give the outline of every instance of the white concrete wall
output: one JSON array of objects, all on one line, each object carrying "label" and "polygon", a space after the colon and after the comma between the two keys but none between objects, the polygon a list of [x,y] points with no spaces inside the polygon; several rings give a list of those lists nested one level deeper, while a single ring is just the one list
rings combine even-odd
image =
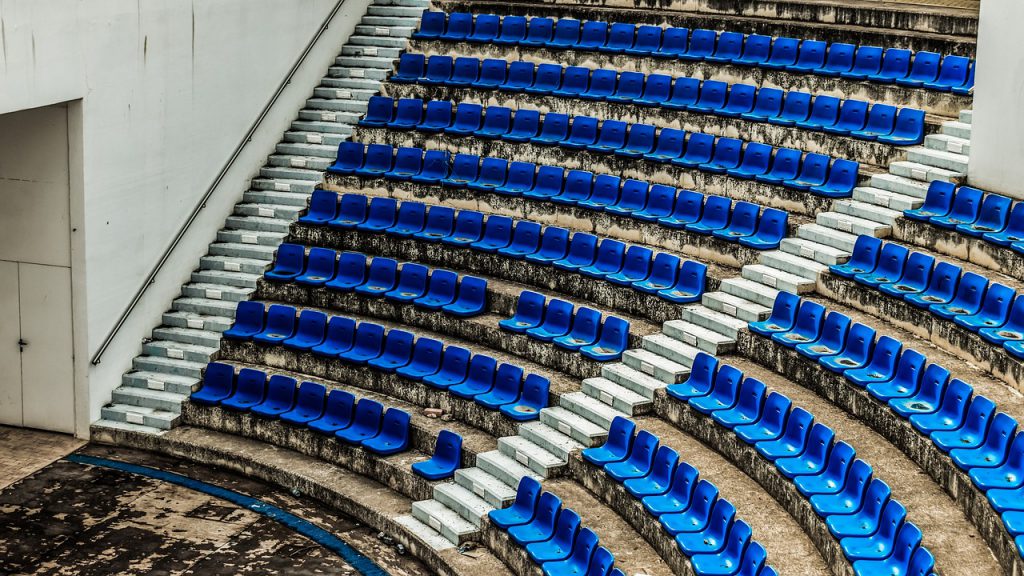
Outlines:
[{"label": "white concrete wall", "polygon": [[72,177],[72,260],[74,265],[77,385],[79,389],[76,429],[83,437],[140,346],[140,340],[153,328],[244,190],[364,12],[369,0],[348,0],[334,21],[170,261],[98,366],[87,362],[168,243],[334,5],[336,0],[32,0],[0,0],[0,114],[69,101]]},{"label": "white concrete wall", "polygon": [[985,0],[981,5],[977,54],[977,63],[971,147],[968,179],[971,184],[988,191],[997,192],[1019,199],[1024,199],[1024,105],[1024,51],[1020,43],[1021,31],[1024,27],[1024,3],[1019,0]]}]

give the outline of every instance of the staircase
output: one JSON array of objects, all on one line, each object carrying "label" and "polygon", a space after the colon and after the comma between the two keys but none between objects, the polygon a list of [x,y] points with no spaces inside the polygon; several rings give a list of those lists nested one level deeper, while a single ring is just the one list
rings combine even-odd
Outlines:
[{"label": "staircase", "polygon": [[198,387],[203,367],[217,357],[222,332],[231,326],[237,302],[248,299],[293,222],[307,205],[308,197],[321,181],[324,170],[334,162],[339,143],[348,138],[372,95],[376,94],[414,31],[429,0],[374,0],[335,62],[298,115],[241,200],[190,278],[150,338],[143,342],[142,354],[133,360],[132,369],[123,376],[121,386],[113,391],[110,404],[102,408],[101,419],[92,426],[158,434],[177,425],[183,401]]}]

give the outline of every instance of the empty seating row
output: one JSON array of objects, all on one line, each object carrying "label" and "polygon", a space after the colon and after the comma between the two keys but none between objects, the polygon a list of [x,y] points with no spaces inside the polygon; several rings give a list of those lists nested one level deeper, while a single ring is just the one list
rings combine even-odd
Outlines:
[{"label": "empty seating row", "polygon": [[850,260],[846,264],[830,266],[832,272],[883,292],[946,320],[951,320],[960,326],[975,333],[988,342],[1003,347],[1014,356],[1024,359],[1024,295],[1018,295],[1013,288],[994,282],[974,272],[963,272],[959,266],[946,262],[936,262],[931,255],[911,251],[900,244],[883,242],[874,237],[864,235],[857,238]]},{"label": "empty seating row", "polygon": [[449,430],[443,430],[438,433],[433,454],[430,459],[412,464],[411,468],[414,473],[428,480],[435,481],[449,478],[454,476],[456,470],[461,467],[462,451],[462,437],[456,433]]},{"label": "empty seating row", "polygon": [[379,402],[363,398],[356,403],[353,395],[343,390],[331,390],[329,394],[322,384],[304,381],[297,388],[295,379],[281,375],[271,375],[269,380],[265,372],[245,367],[236,375],[231,365],[212,362],[205,368],[203,388],[191,395],[191,401],[208,406],[219,406],[229,410],[250,413],[264,418],[279,419],[283,422],[332,436],[348,444],[359,445],[379,455],[395,454],[409,449],[409,413],[396,408],[385,409]]},{"label": "empty seating row", "polygon": [[614,555],[606,548],[599,545],[597,534],[589,528],[582,526],[579,514],[568,508],[564,508],[560,499],[551,492],[543,492],[539,482],[528,475],[520,480],[515,500],[510,507],[493,510],[489,513],[489,520],[500,529],[506,531],[511,539],[525,549],[531,561],[540,566],[543,576],[624,576],[622,571],[614,567]]},{"label": "empty seating row", "polygon": [[535,419],[548,401],[549,380],[533,373],[525,376],[521,367],[505,363],[499,364],[493,357],[483,354],[474,355],[467,349],[456,346],[447,346],[435,339],[423,337],[417,339],[411,332],[398,329],[386,330],[384,326],[370,322],[360,322],[357,327],[355,320],[342,316],[327,317],[320,311],[305,310],[299,315],[297,331],[302,343],[289,345],[289,332],[295,330],[295,308],[274,303],[266,312],[265,330],[253,335],[251,326],[263,325],[263,305],[255,302],[239,302],[235,324],[224,336],[228,338],[278,344],[322,356],[337,358],[348,364],[363,365],[382,372],[393,373],[470,400],[490,410],[499,410],[507,416],[517,420]]},{"label": "empty seating row", "polygon": [[[684,77],[676,79],[664,74],[645,75],[641,73],[576,67],[564,68],[556,64],[539,64],[534,76],[533,63],[486,59],[481,65],[476,58],[459,58],[453,62],[448,56],[432,56],[420,78],[415,75],[422,66],[421,54],[404,54],[393,81],[485,88],[597,100],[714,114],[785,126],[794,126],[896,145],[918,144],[924,136],[924,111],[910,108],[897,109],[887,104],[870,105],[864,101],[792,91],[738,84]],[[410,128],[418,113],[411,102],[396,110],[387,124],[397,128]],[[428,105],[424,126],[427,131],[439,131],[444,128],[445,108],[443,104]],[[388,112],[381,102],[370,108],[370,123],[382,122]],[[456,117],[452,132],[466,133]],[[452,122],[449,108],[447,121]]]},{"label": "empty seating row", "polygon": [[748,524],[736,517],[736,509],[728,500],[719,497],[717,487],[707,480],[698,478],[699,472],[679,456],[676,451],[665,445],[659,446],[660,438],[645,430],[637,432],[635,423],[618,415],[612,422],[605,445],[584,449],[582,455],[586,460],[599,467],[642,503],[646,511],[658,519],[663,529],[675,540],[678,547],[690,560],[695,573],[703,576],[742,574],[750,576],[775,576],[775,570],[765,565],[767,554],[763,547],[752,539],[752,532]]},{"label": "empty seating row", "polygon": [[[684,77],[676,78],[663,74],[652,74],[572,67],[563,68],[556,64],[539,64],[534,76],[531,63],[514,62],[506,71],[506,60],[488,59],[479,64],[476,58],[431,57],[422,77],[409,81],[415,73],[416,54],[406,54],[401,58],[410,64],[391,80],[398,82],[415,82],[511,91],[579,98],[695,112],[823,132],[902,146],[923,142],[925,114],[923,110],[877,103],[872,105],[865,101],[743,84]],[[415,99],[402,99],[389,112],[385,100],[370,101],[366,124],[405,129],[420,125],[427,131],[467,134],[466,118],[452,117],[452,109],[441,101],[428,102],[426,112],[416,109]],[[478,135],[491,138],[500,123],[492,119]],[[518,79],[509,75],[514,71],[519,73]]]},{"label": "empty seating row", "polygon": [[998,411],[996,404],[959,379],[951,379],[949,370],[937,364],[926,365],[926,357],[913,349],[902,350],[902,342],[888,336],[876,339],[874,330],[834,311],[827,315],[824,306],[780,291],[768,320],[749,324],[751,331],[769,337],[778,344],[795,349],[802,355],[831,371],[841,374],[852,384],[862,388],[912,425],[920,433],[926,435],[937,448],[948,454],[954,465],[968,473],[973,483],[986,494],[996,511],[1003,515],[1004,523],[1020,547],[1024,524],[1024,431],[1019,431],[1015,418]]},{"label": "empty seating row", "polygon": [[546,17],[500,16],[492,14],[474,14],[437,12],[426,10],[414,38],[591,51],[731,64],[862,80],[965,94],[969,94],[974,82],[974,65],[970,58],[923,51],[914,54],[910,50],[827,42],[817,40],[770,36],[729,31],[717,32],[713,30],[641,25],[561,18],[556,21]]},{"label": "empty seating row", "polygon": [[[619,240],[605,239],[600,241],[592,234],[577,232],[571,235],[568,229],[552,226],[544,228],[538,223],[530,221],[515,222],[509,217],[494,215],[484,218],[482,213],[464,210],[455,217],[453,208],[442,206],[431,206],[422,225],[422,231],[413,235],[419,239],[439,241],[452,246],[459,246],[586,275],[654,294],[669,301],[680,303],[698,301],[705,287],[706,266],[698,262],[682,261],[674,255],[657,253],[643,246],[628,246]],[[354,222],[384,221],[394,223],[398,214],[409,204],[423,205],[417,202],[403,202],[400,209],[393,198],[374,197],[367,208],[367,197],[357,194],[343,194],[337,218],[327,221],[330,226],[354,227]],[[629,268],[630,278],[645,280],[652,276],[652,260],[659,263],[657,281],[646,285],[649,291],[632,282],[617,282],[609,278],[625,270],[627,253],[635,267]],[[669,276],[676,278],[675,283],[653,290]],[[648,273],[639,278],[641,264]],[[682,268],[674,274],[670,269]]]},{"label": "empty seating row", "polygon": [[617,360],[628,347],[630,325],[628,321],[614,316],[608,316],[602,320],[600,311],[587,307],[574,308],[572,303],[559,299],[553,299],[548,303],[543,295],[527,290],[519,294],[515,315],[498,323],[501,328],[511,332],[523,334],[540,341],[550,342],[563,349],[579,352],[586,357],[601,362]]},{"label": "empty seating row", "polygon": [[310,286],[321,286],[337,291],[351,291],[364,296],[385,298],[400,303],[410,303],[429,310],[439,310],[456,316],[469,317],[485,312],[487,281],[479,277],[463,276],[461,280],[456,272],[440,269],[433,270],[418,263],[404,263],[400,266],[395,259],[380,257],[373,258],[368,268],[366,254],[354,252],[338,252],[325,248],[312,247],[306,256],[305,246],[283,243],[278,249],[274,267],[264,274],[267,279],[277,281],[291,281]]},{"label": "empty seating row", "polygon": [[904,525],[906,510],[900,503],[890,499],[890,489],[883,481],[871,478],[872,467],[856,457],[855,450],[847,442],[837,441],[831,428],[814,420],[814,416],[802,408],[794,406],[787,396],[774,391],[766,395],[766,385],[752,377],[744,378],[743,373],[733,366],[721,364],[712,356],[702,352],[695,357],[690,377],[685,382],[668,386],[667,392],[731,431],[741,440],[752,445],[762,457],[772,462],[783,476],[791,480],[825,523],[858,573],[866,566],[856,564],[862,560],[882,566],[907,539],[915,546],[920,543],[921,531],[909,522]]},{"label": "empty seating row", "polygon": [[[707,235],[759,250],[777,248],[787,231],[788,213],[747,202],[732,203],[730,199],[643,181],[582,170],[566,170],[561,167],[487,157],[463,154],[452,155],[444,151],[402,147],[395,152],[394,165],[384,176],[399,171],[414,174],[408,179],[414,182],[472,189],[579,207]],[[381,230],[384,223],[366,223],[366,206],[353,197],[351,206],[332,204],[326,195],[320,200],[314,196],[309,213],[299,221],[373,230]],[[372,144],[364,150],[359,142],[345,142],[339,149],[339,158],[347,158],[345,165],[334,164],[329,170],[335,173],[373,176],[377,173],[365,167],[373,154],[376,162],[387,162],[394,149],[386,145]],[[791,171],[795,177],[801,153],[790,154],[784,149],[779,151],[772,174],[758,175],[759,179],[782,181]],[[419,239],[437,239],[435,229],[417,229],[423,218],[417,210],[400,230]],[[360,160],[363,166],[353,168]],[[755,153],[748,149],[747,157]]]},{"label": "empty seating row", "polygon": [[935,180],[931,182],[923,205],[917,209],[904,210],[904,216],[915,220],[923,221],[1004,247],[1008,247],[1024,255],[1024,201],[1013,205],[1010,198],[994,193],[986,195],[981,190],[967,186],[958,187],[953,183]]}]

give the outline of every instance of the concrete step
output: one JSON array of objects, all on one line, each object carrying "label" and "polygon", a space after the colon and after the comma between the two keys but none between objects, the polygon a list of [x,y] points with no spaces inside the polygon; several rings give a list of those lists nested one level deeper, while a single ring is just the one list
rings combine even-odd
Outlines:
[{"label": "concrete step", "polygon": [[734,340],[738,338],[739,333],[747,329],[748,322],[707,307],[702,304],[695,304],[684,307],[682,311],[681,319],[727,337]]},{"label": "concrete step", "polygon": [[901,212],[908,209],[915,209],[921,206],[925,202],[921,198],[872,187],[856,187],[853,191],[853,199],[859,201],[868,203],[883,207],[894,211]]},{"label": "concrete step", "polygon": [[[384,58],[393,60],[398,58],[403,50],[403,46],[388,46],[371,44],[362,42],[358,43],[348,42],[342,49],[341,56],[361,58],[361,57]],[[382,38],[385,40],[390,40],[390,38]]]},{"label": "concrete step", "polygon": [[629,416],[633,416],[652,405],[651,399],[613,381],[603,377],[587,378],[582,381],[582,390],[586,395],[599,401]]},{"label": "concrete step", "polygon": [[248,203],[243,201],[235,206],[233,215],[245,217],[254,217],[271,218],[291,222],[298,218],[302,210],[296,206],[282,205],[278,205],[267,203]]},{"label": "concrete step", "polygon": [[[354,124],[341,123],[333,121],[323,121],[318,118],[322,116],[322,112],[316,119],[297,119],[290,124],[290,130],[324,134],[325,139],[330,136],[336,136],[342,139],[346,140],[350,138],[354,129]],[[308,137],[307,141],[316,143],[316,140]]]},{"label": "concrete step", "polygon": [[850,256],[849,252],[830,246],[813,241],[801,238],[784,238],[780,244],[780,249],[784,252],[820,263],[827,266],[829,265],[846,262]]},{"label": "concrete step", "polygon": [[[350,99],[320,98],[309,98],[306,103],[306,110],[329,111],[339,113],[334,117],[339,121],[346,121],[349,114],[354,114],[358,117],[365,113],[368,105],[367,101]],[[345,113],[345,117],[340,115]]]},{"label": "concrete step", "polygon": [[397,6],[418,7],[420,10],[424,10],[430,7],[430,0],[374,0],[371,5],[380,6]]},{"label": "concrete step", "polygon": [[123,386],[162,391],[188,396],[194,391],[200,389],[200,381],[198,377],[183,376],[151,371],[133,371],[123,374],[121,382]]},{"label": "concrete step", "polygon": [[781,270],[785,272],[811,280],[815,280],[824,272],[828,269],[827,265],[818,262],[814,259],[792,254],[781,250],[761,252],[760,264]]},{"label": "concrete step", "polygon": [[237,303],[232,301],[218,300],[202,297],[204,298],[179,298],[172,302],[172,310],[189,314],[226,317],[233,318],[237,307]]},{"label": "concrete step", "polygon": [[560,459],[566,461],[572,453],[583,449],[585,446],[571,437],[540,421],[531,421],[521,425],[519,429],[519,435],[554,455]]},{"label": "concrete step", "polygon": [[484,516],[495,507],[487,502],[466,488],[453,482],[435,485],[433,492],[433,498],[457,513],[464,519],[479,527]]},{"label": "concrete step", "polygon": [[213,349],[219,348],[221,338],[221,334],[217,332],[200,329],[185,328],[170,326],[161,326],[153,330],[152,337],[156,340],[163,340],[201,346]]},{"label": "concrete step", "polygon": [[456,469],[454,477],[455,482],[467,489],[493,507],[502,508],[514,501],[516,496],[516,487],[509,486],[496,477],[477,467]]},{"label": "concrete step", "polygon": [[963,172],[941,168],[912,161],[896,161],[889,164],[889,172],[895,175],[927,183],[937,180],[942,181],[951,181],[961,178],[965,175]]},{"label": "concrete step", "polygon": [[284,143],[292,143],[296,144],[300,143],[319,146],[317,148],[330,148],[336,157],[338,147],[340,143],[348,140],[349,135],[297,130],[291,130],[284,135]]},{"label": "concrete step", "polygon": [[644,337],[642,341],[642,348],[647,351],[666,359],[678,365],[686,366],[688,374],[693,361],[696,356],[701,350],[694,346],[686,344],[679,340],[664,334],[653,334]]},{"label": "concrete step", "polygon": [[256,261],[263,261],[268,266],[273,260],[278,245],[262,244],[255,244],[235,242],[219,242],[210,245],[209,252],[209,257],[217,257],[232,261],[242,259],[246,259]]},{"label": "concrete step", "polygon": [[206,363],[216,358],[219,352],[219,346],[205,346],[165,340],[154,340],[143,343],[142,352],[147,355],[187,361]]},{"label": "concrete step", "polygon": [[161,430],[168,430],[176,426],[180,419],[180,414],[172,412],[145,407],[120,404],[112,404],[101,408],[101,419],[138,425]]},{"label": "concrete step", "polygon": [[559,401],[559,406],[572,412],[605,429],[610,428],[612,421],[617,417],[626,417],[630,415],[595,396],[588,394],[584,391],[580,391],[561,395]]},{"label": "concrete step", "polygon": [[543,477],[526,466],[516,461],[514,457],[510,457],[499,451],[495,450],[477,455],[477,466],[510,487],[517,487],[521,478],[528,476],[540,481]]},{"label": "concrete step", "polygon": [[597,446],[608,436],[606,428],[593,422],[583,415],[575,412],[564,406],[575,406],[570,401],[562,406],[543,408],[540,415],[540,421],[548,426],[582,444],[586,447]]},{"label": "concrete step", "polygon": [[970,124],[972,123],[973,115],[973,110],[960,110],[958,118],[961,123]]},{"label": "concrete step", "polygon": [[393,67],[396,59],[392,57],[353,56],[342,55],[336,58],[334,63],[337,66],[352,68],[373,69],[385,71],[390,71]]},{"label": "concrete step", "polygon": [[231,327],[234,318],[211,315],[195,314],[182,311],[171,310],[163,313],[162,320],[164,325],[169,327],[184,328],[214,332],[219,334]]},{"label": "concrete step", "polygon": [[[320,122],[327,124],[334,124],[339,126],[346,126],[350,128],[356,125],[364,113],[357,111],[351,111],[324,109],[307,108],[300,109],[297,120],[292,124],[293,129],[296,125],[295,122],[302,121]],[[327,130],[333,132],[339,132],[340,128],[333,130]]]},{"label": "concrete step", "polygon": [[513,459],[542,477],[550,477],[566,465],[566,462],[537,445],[519,436],[498,438],[498,450],[506,456]]},{"label": "concrete step", "polygon": [[930,134],[925,136],[924,143],[925,147],[936,150],[944,151],[956,154],[970,155],[970,140],[947,134]]},{"label": "concrete step", "polygon": [[392,48],[401,51],[407,46],[407,40],[400,37],[393,37],[389,35],[383,35],[379,36],[373,35],[356,35],[349,37],[347,44],[343,48],[343,54],[346,47],[359,47],[361,46],[383,48]]},{"label": "concrete step", "polygon": [[248,300],[253,290],[251,289],[241,288],[216,284],[200,283],[191,283],[182,287],[182,296],[188,298],[204,298],[212,300],[223,300],[229,302],[239,302],[243,300]]},{"label": "concrete step", "polygon": [[721,281],[719,289],[723,292],[765,307],[772,307],[778,293],[778,290],[757,282],[740,277],[738,278],[728,278]]},{"label": "concrete step", "polygon": [[434,550],[441,551],[453,548],[456,546],[442,535],[411,515],[407,515],[394,518],[396,523],[400,525],[410,534]]},{"label": "concrete step", "polygon": [[925,181],[923,177],[919,179],[906,176],[902,176],[892,173],[873,174],[870,180],[871,187],[924,200],[927,194],[929,183]]},{"label": "concrete step", "polygon": [[623,353],[623,363],[630,368],[667,385],[684,381],[690,373],[689,364],[670,359],[661,353],[664,348],[663,339],[672,340],[660,334],[648,336],[642,341],[642,348],[629,350]]},{"label": "concrete step", "polygon": [[969,141],[971,137],[972,125],[961,121],[947,121],[942,124],[941,130],[943,134]]},{"label": "concrete step", "polygon": [[[332,145],[323,143],[323,137],[320,133],[315,133],[320,139],[322,143],[309,143],[307,134],[315,134],[304,131],[302,140],[297,142],[288,141],[289,138],[286,134],[286,141],[279,143],[276,147],[276,152],[282,155],[304,157],[319,157],[327,159],[332,163],[336,160],[339,143],[344,139],[338,136],[333,136],[333,139],[340,141]],[[295,134],[292,131],[287,134]]]},{"label": "concrete step", "polygon": [[907,160],[925,165],[962,173],[966,173],[968,164],[968,158],[966,155],[930,149],[925,147],[912,147],[907,150]]},{"label": "concrete step", "polygon": [[279,232],[270,232],[250,230],[237,230],[221,229],[217,235],[217,242],[222,242],[270,246],[275,248],[281,244],[287,234]]},{"label": "concrete step", "polygon": [[401,18],[410,23],[409,25],[415,25],[422,17],[423,7],[391,5],[372,5],[367,8],[366,14],[369,16],[375,16]]},{"label": "concrete step", "polygon": [[665,335],[697,349],[715,355],[727,353],[735,350],[737,340],[728,336],[689,322],[678,320],[664,322],[662,330]]},{"label": "concrete step", "polygon": [[359,67],[351,67],[338,65],[329,67],[327,77],[322,82],[323,85],[332,85],[326,80],[330,78],[335,78],[366,79],[384,82],[390,73],[390,69],[367,68]]},{"label": "concrete step", "polygon": [[436,500],[415,501],[412,505],[412,516],[431,528],[453,543],[459,545],[467,541],[476,539],[479,532],[478,527],[463,518],[456,512]]},{"label": "concrete step", "polygon": [[[632,368],[624,362],[611,364],[604,364],[601,371],[602,377],[638,395],[647,400],[653,400],[655,395],[656,391],[666,387],[666,383],[637,369]],[[634,352],[641,353],[648,353],[641,349]]]},{"label": "concrete step", "polygon": [[263,274],[249,274],[241,272],[231,272],[216,270],[199,270],[192,273],[191,279],[193,283],[216,284],[240,288],[255,289],[258,280]]},{"label": "concrete step", "polygon": [[92,433],[94,437],[100,432],[104,430],[117,430],[150,435],[161,435],[166,431],[154,427],[106,419],[101,419],[91,424],[90,428],[96,432]]},{"label": "concrete step", "polygon": [[170,375],[186,376],[197,379],[201,378],[202,370],[206,368],[206,363],[174,359],[158,356],[148,356],[144,355],[135,357],[132,362],[133,369],[139,371],[147,372],[164,373]]},{"label": "concrete step", "polygon": [[226,219],[225,228],[233,230],[256,232],[269,232],[279,234],[288,234],[291,222],[288,220],[280,219],[272,216],[268,217],[262,216],[249,216],[231,215]]},{"label": "concrete step", "polygon": [[[258,179],[253,181],[253,185],[261,185],[265,188],[254,188],[245,192],[242,200],[247,203],[254,203],[281,204],[304,209],[308,206],[311,193],[316,189],[316,185],[308,182],[302,183],[303,190],[275,190],[274,185],[282,181],[276,180],[270,180]],[[287,188],[297,183],[297,181],[293,181],[283,188]]]},{"label": "concrete step", "polygon": [[278,178],[286,180],[302,180],[317,184],[322,180],[323,173],[319,170],[291,167],[275,166],[266,166],[260,169],[260,176],[264,178]]},{"label": "concrete step", "polygon": [[840,250],[848,254],[852,253],[853,247],[856,241],[857,235],[841,231],[831,227],[818,224],[803,224],[798,229],[797,236],[802,239],[836,249]]},{"label": "concrete step", "polygon": [[767,319],[770,315],[771,309],[751,301],[720,291],[708,292],[703,294],[701,303],[707,308],[748,323]]},{"label": "concrete step", "polygon": [[816,215],[816,223],[829,228],[859,236],[865,234],[881,238],[885,238],[891,234],[891,226],[870,220],[838,212],[823,212]]},{"label": "concrete step", "polygon": [[293,156],[276,154],[268,157],[268,166],[280,168],[296,168],[314,170],[321,172],[325,171],[335,162],[334,158],[327,157],[299,156]]},{"label": "concrete step", "polygon": [[244,258],[215,255],[207,255],[200,258],[200,269],[210,271],[219,271],[233,273],[241,273],[262,276],[273,260],[268,260],[252,258]]},{"label": "concrete step", "polygon": [[186,396],[165,391],[151,390],[142,388],[121,386],[112,392],[112,403],[141,407],[180,414],[182,404],[186,398]]},{"label": "concrete step", "polygon": [[902,212],[875,204],[853,199],[838,200],[833,206],[836,212],[890,226],[898,219],[903,217]]},{"label": "concrete step", "polygon": [[414,34],[415,28],[411,26],[378,26],[363,23],[356,26],[355,30],[355,34],[363,36],[367,36],[372,35],[378,37],[409,38]]},{"label": "concrete step", "polygon": [[786,272],[782,270],[761,264],[744,266],[741,271],[742,277],[751,281],[763,284],[771,288],[796,294],[810,293],[814,291],[816,282],[807,278]]}]

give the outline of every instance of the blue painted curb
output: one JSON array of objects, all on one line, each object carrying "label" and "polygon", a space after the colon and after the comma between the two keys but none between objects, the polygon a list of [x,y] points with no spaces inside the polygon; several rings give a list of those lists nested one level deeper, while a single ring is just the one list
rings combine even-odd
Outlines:
[{"label": "blue painted curb", "polygon": [[318,544],[334,552],[348,563],[360,574],[367,576],[390,576],[386,570],[336,536],[317,526],[303,519],[264,501],[182,475],[149,467],[80,454],[70,454],[65,459],[72,462],[114,469],[163,481],[178,485],[222,499],[265,516],[312,540]]}]

